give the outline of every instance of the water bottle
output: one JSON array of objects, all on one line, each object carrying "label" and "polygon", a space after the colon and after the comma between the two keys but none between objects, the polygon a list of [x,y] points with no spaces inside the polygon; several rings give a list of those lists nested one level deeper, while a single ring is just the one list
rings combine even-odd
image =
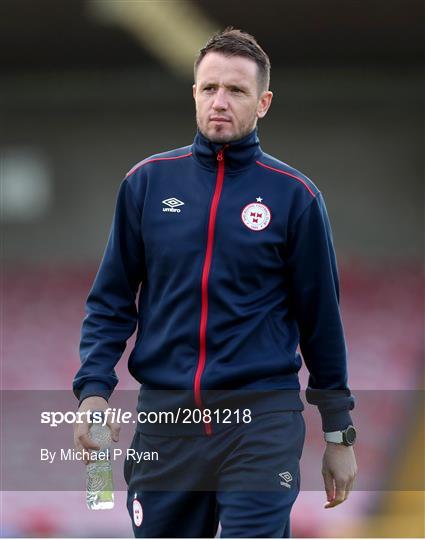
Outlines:
[{"label": "water bottle", "polygon": [[101,447],[97,454],[99,458],[105,457],[102,459],[98,459],[89,463],[86,468],[87,476],[86,502],[89,509],[95,510],[104,509],[112,509],[114,506],[114,500],[112,470],[112,466],[110,458],[110,449],[112,440],[110,428],[99,423],[94,423],[90,425],[89,434],[90,438]]}]

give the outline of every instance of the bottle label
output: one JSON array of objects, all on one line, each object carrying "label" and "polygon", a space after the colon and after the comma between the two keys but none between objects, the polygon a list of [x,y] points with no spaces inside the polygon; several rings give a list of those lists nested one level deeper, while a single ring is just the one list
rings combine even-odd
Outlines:
[{"label": "bottle label", "polygon": [[87,487],[86,496],[87,506],[91,509],[106,509],[114,507],[113,481],[112,478],[112,467],[110,461],[100,461],[98,462],[94,462],[87,465]]}]

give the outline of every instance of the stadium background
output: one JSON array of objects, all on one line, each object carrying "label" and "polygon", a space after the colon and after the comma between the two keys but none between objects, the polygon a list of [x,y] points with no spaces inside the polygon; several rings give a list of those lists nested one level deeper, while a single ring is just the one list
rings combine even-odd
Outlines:
[{"label": "stadium background", "polygon": [[[2,198],[2,353],[1,390],[68,389],[79,362],[77,349],[84,302],[105,244],[119,183],[127,170],[147,155],[191,143],[195,130],[191,67],[195,54],[211,32],[231,24],[253,33],[272,58],[271,88],[275,95],[270,113],[260,124],[261,147],[309,175],[324,193],[333,227],[342,283],[342,308],[350,354],[350,385],[359,400],[355,418],[361,434],[356,453],[360,470],[359,487],[338,509],[323,511],[324,492],[305,485],[293,510],[294,536],[424,536],[423,489],[414,481],[424,477],[423,420],[423,384],[423,49],[423,4],[414,0],[346,0],[178,1],[1,0],[0,7],[0,135]],[[127,536],[132,535],[121,492],[113,512],[89,513],[82,492],[12,491],[2,484],[1,519],[3,536]],[[306,409],[309,436],[302,460],[303,478],[320,473],[322,444],[317,411]],[[123,361],[119,364],[120,388],[135,388]],[[2,432],[3,446],[9,434]]]}]

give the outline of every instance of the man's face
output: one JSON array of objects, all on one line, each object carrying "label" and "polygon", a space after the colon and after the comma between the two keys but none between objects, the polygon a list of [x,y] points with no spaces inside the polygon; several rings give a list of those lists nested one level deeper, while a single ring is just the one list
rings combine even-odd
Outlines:
[{"label": "man's face", "polygon": [[193,87],[193,94],[196,105],[196,118],[198,127],[202,134],[214,143],[225,143],[240,139],[249,133],[255,128],[258,118],[264,117],[271,103],[272,94],[269,90],[259,93],[258,82],[258,67],[254,60],[239,56],[228,57],[216,52],[208,52],[198,66],[196,81]]}]

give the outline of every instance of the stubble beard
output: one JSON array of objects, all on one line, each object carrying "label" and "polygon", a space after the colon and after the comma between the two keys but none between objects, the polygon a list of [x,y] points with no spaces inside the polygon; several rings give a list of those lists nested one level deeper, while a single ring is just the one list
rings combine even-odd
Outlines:
[{"label": "stubble beard", "polygon": [[196,119],[198,128],[202,135],[212,142],[220,144],[225,144],[233,142],[243,138],[250,133],[256,126],[256,116],[253,116],[252,120],[243,125],[238,131],[232,135],[227,134],[224,132],[222,133],[218,130],[212,130],[214,133],[210,134],[204,130],[201,126],[198,115],[197,114]]}]

